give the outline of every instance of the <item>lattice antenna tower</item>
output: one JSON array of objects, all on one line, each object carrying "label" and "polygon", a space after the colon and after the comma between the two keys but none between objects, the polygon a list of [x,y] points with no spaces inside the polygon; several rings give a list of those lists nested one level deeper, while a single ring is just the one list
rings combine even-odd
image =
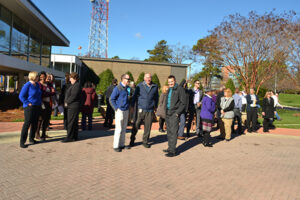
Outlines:
[{"label": "lattice antenna tower", "polygon": [[89,0],[92,4],[91,22],[90,29],[89,39],[88,56],[91,57],[96,57],[107,58],[108,56],[108,28],[109,0]]}]

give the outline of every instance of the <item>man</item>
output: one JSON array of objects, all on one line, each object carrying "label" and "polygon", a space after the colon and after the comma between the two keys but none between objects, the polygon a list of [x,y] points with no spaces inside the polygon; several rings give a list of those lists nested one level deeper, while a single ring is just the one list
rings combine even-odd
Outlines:
[{"label": "man", "polygon": [[176,80],[175,76],[171,75],[168,78],[169,91],[168,91],[166,107],[166,121],[167,129],[168,145],[168,149],[163,150],[163,152],[168,153],[164,155],[168,157],[172,157],[176,156],[176,149],[177,137],[179,122],[179,117],[184,110],[185,108],[186,102],[186,98],[184,89],[182,87],[178,87],[178,84],[176,84]]},{"label": "man", "polygon": [[[184,134],[184,130],[186,123],[186,119],[187,113],[189,109],[189,107],[190,91],[187,87],[187,82],[184,78],[181,83],[180,82],[179,87],[182,87],[184,89],[186,98],[186,103],[184,112],[182,112],[179,118],[180,118],[178,133],[178,137],[176,137],[180,140],[185,140]],[[189,136],[189,131],[187,134],[188,138]]]},{"label": "man", "polygon": [[106,98],[107,107],[106,114],[105,118],[104,127],[112,128],[113,119],[114,115],[114,112],[112,108],[110,102],[109,104],[109,99],[113,91],[113,90],[117,85],[117,79],[113,79],[112,82],[112,83],[107,89],[104,94]]},{"label": "man", "polygon": [[196,133],[198,136],[198,137],[202,135],[203,131],[202,132],[202,127],[200,114],[201,110],[201,104],[203,96],[203,92],[199,89],[200,87],[200,82],[199,80],[195,80],[194,83],[194,87],[191,91],[190,89],[189,108],[189,118],[187,126],[187,136],[189,136],[191,125],[195,115],[196,113]]},{"label": "man", "polygon": [[127,90],[130,79],[128,74],[123,74],[121,77],[121,81],[119,85],[114,88],[112,93],[110,97],[110,103],[115,112],[115,127],[114,138],[113,147],[116,152],[121,152],[124,147],[125,149],[125,137],[126,129],[128,121],[129,110],[129,105],[128,92]]},{"label": "man", "polygon": [[258,113],[257,115],[258,109],[259,99],[257,95],[256,96],[255,91],[252,87],[250,90],[250,95],[249,93],[246,97],[247,101],[247,123],[248,133],[255,132],[257,131],[257,123]]},{"label": "man", "polygon": [[133,126],[132,131],[130,145],[131,147],[134,146],[135,138],[137,132],[139,127],[140,127],[142,121],[144,121],[143,147],[144,146],[146,148],[150,148],[151,146],[148,142],[149,140],[152,123],[152,119],[154,112],[157,108],[158,104],[158,86],[152,82],[152,77],[150,73],[146,73],[144,76],[144,81],[137,86],[134,93],[131,104],[134,105],[135,101],[137,101],[138,105],[138,114],[136,122]]},{"label": "man", "polygon": [[240,95],[240,92],[238,88],[235,89],[235,94],[233,95],[234,103],[234,108],[233,113],[234,111],[234,116],[231,129],[232,129],[232,133],[236,132],[235,131],[234,129],[235,121],[239,122],[238,123],[238,130],[237,128],[238,134],[242,134],[242,125],[241,120],[242,104],[242,99]]},{"label": "man", "polygon": [[65,96],[67,91],[70,87],[71,86],[70,79],[69,80],[70,73],[66,72],[65,75],[65,83],[62,88],[61,91],[61,93],[59,99],[59,105],[62,106],[64,111],[63,110],[64,118],[64,128],[66,131],[67,127],[67,119],[68,121],[67,116],[68,118],[67,113],[67,108],[63,105],[65,105]]}]

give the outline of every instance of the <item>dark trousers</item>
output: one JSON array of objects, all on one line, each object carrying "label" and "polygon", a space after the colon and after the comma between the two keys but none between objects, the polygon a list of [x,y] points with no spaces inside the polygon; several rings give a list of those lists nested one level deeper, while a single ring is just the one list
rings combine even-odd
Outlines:
[{"label": "dark trousers", "polygon": [[166,118],[167,131],[168,145],[168,151],[172,153],[176,153],[177,136],[179,123],[179,117],[177,117],[175,113],[171,115],[167,113]]},{"label": "dark trousers", "polygon": [[131,134],[131,142],[133,142],[135,141],[135,137],[142,122],[143,120],[144,122],[144,129],[143,140],[143,144],[147,144],[149,140],[152,124],[153,111],[151,112],[147,112],[143,110],[142,112],[138,112],[138,116],[136,122],[133,126]]},{"label": "dark trousers", "polygon": [[258,119],[257,111],[258,111],[257,107],[250,107],[247,111],[247,125],[248,131],[256,131],[257,129],[257,117]]},{"label": "dark trousers", "polygon": [[190,132],[192,122],[196,114],[196,134],[202,134],[203,130],[202,132],[202,121],[200,115],[201,109],[190,109],[189,111],[188,118],[188,122],[186,128],[187,126],[187,134],[191,133]]},{"label": "dark trousers", "polygon": [[271,118],[264,118],[263,123],[263,130],[264,132],[269,131],[270,127],[270,121],[273,121],[269,119]]},{"label": "dark trousers", "polygon": [[82,121],[81,119],[82,130],[85,130],[86,128],[86,118],[88,118],[88,130],[92,130],[92,113],[86,113],[82,112]]},{"label": "dark trousers", "polygon": [[210,132],[208,131],[203,131],[203,144],[205,145],[209,144],[210,140]]},{"label": "dark trousers", "polygon": [[110,126],[112,126],[113,122],[114,115],[114,111],[110,104],[108,98],[107,100],[107,108],[106,113],[105,120],[104,124]]},{"label": "dark trousers", "polygon": [[39,115],[40,115],[40,106],[28,106],[24,108],[24,123],[22,128],[20,140],[20,144],[25,144],[26,140],[27,140],[28,132],[29,127],[30,127],[30,131],[29,140],[32,141],[34,140],[35,134],[37,128]]},{"label": "dark trousers", "polygon": [[46,136],[46,131],[48,127],[50,122],[52,109],[49,102],[43,102],[44,106],[44,109],[41,109],[40,115],[40,119],[38,123],[37,131],[36,136],[39,136],[40,132],[39,134],[41,127],[42,129],[42,136],[40,137],[45,138]]},{"label": "dark trousers", "polygon": [[178,136],[182,137],[184,134],[184,130],[186,123],[186,115],[187,114],[183,113],[180,115],[180,119],[178,132]]},{"label": "dark trousers", "polygon": [[64,108],[64,129],[67,130],[67,125],[68,115],[67,108]]},{"label": "dark trousers", "polygon": [[239,109],[234,108],[234,116],[232,126],[231,125],[232,133],[236,132],[235,131],[234,129],[235,121],[237,121],[238,125],[238,130],[237,128],[238,134],[242,134],[242,124],[241,113]]},{"label": "dark trousers", "polygon": [[69,139],[73,139],[77,140],[78,138],[78,125],[79,111],[79,107],[68,107],[68,113],[67,130],[67,138]]},{"label": "dark trousers", "polygon": [[162,129],[162,131],[164,126],[165,120],[165,119],[161,117],[159,119],[159,129]]}]

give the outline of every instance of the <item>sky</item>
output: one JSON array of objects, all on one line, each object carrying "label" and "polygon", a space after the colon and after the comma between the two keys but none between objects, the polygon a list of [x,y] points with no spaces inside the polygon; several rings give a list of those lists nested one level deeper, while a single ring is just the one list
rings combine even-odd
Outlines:
[{"label": "sky", "polygon": [[[168,45],[174,45],[178,43],[191,47],[196,44],[198,40],[208,35],[210,31],[220,24],[227,15],[238,13],[242,15],[246,15],[251,11],[256,11],[259,15],[274,9],[276,13],[281,13],[285,11],[293,10],[300,13],[300,0],[197,0],[110,0],[109,10],[108,51],[108,57],[118,56],[122,59],[136,59],[143,60],[149,57],[147,50],[153,49],[156,43],[162,39],[166,40]],[[74,54],[77,55],[80,53],[77,47],[82,46],[81,53],[84,54],[88,52],[89,34],[92,5],[89,0],[31,0],[53,23],[70,41],[70,47],[52,47],[52,53]],[[195,64],[192,71],[200,71],[201,67]]]}]

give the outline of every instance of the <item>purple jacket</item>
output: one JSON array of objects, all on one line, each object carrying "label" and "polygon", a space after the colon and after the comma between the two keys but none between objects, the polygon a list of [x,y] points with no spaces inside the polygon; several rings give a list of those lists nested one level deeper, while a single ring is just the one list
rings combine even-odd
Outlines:
[{"label": "purple jacket", "polygon": [[200,115],[202,119],[213,120],[215,109],[215,103],[212,98],[211,98],[206,95],[205,95],[202,101],[202,106],[201,110]]}]

